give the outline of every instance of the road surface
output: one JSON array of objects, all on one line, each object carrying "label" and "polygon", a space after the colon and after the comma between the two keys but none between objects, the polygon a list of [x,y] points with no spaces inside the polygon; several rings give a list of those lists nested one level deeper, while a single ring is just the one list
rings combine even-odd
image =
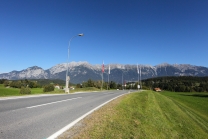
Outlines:
[{"label": "road surface", "polygon": [[0,99],[0,139],[43,139],[47,138],[67,125],[88,112],[93,109],[111,99],[123,94],[128,93],[127,89],[120,91],[107,91],[99,92],[83,93],[60,95],[43,96],[27,97],[11,99]]}]

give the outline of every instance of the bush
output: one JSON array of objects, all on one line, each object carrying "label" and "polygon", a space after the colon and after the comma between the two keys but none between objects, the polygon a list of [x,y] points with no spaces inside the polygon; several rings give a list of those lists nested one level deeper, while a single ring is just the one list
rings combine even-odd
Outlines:
[{"label": "bush", "polygon": [[31,94],[31,91],[29,87],[26,87],[22,86],[20,90],[20,94]]},{"label": "bush", "polygon": [[5,87],[9,86],[10,84],[11,83],[7,80],[5,80],[4,83],[3,83]]},{"label": "bush", "polygon": [[54,85],[46,85],[45,87],[44,85],[43,92],[47,92],[54,91],[55,88]]},{"label": "bush", "polygon": [[0,79],[0,84],[2,84],[6,81],[8,80],[6,79]]}]

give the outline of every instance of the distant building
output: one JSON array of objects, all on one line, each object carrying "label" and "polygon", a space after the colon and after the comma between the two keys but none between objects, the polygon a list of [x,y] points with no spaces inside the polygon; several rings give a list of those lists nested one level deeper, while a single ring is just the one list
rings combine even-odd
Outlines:
[{"label": "distant building", "polygon": [[74,87],[70,87],[70,90],[74,90],[75,88]]},{"label": "distant building", "polygon": [[55,85],[55,88],[60,89],[60,86],[59,85]]},{"label": "distant building", "polygon": [[154,91],[159,92],[162,90],[159,88],[154,88]]}]

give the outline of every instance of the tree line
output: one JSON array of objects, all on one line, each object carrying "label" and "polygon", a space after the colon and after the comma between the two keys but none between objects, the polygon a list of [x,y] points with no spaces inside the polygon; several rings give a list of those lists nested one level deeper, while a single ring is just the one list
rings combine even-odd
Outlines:
[{"label": "tree line", "polygon": [[31,94],[31,88],[43,88],[43,92],[47,92],[54,91],[55,88],[53,84],[47,83],[49,84],[45,84],[48,82],[46,81],[40,80],[44,83],[42,85],[37,82],[39,81],[25,79],[23,80],[14,80],[0,79],[0,84],[4,84],[5,87],[19,88],[20,90],[20,94]]},{"label": "tree line", "polygon": [[103,89],[107,89],[106,90],[111,88],[112,89],[116,89],[120,87],[119,85],[112,81],[111,80],[108,85],[108,82],[103,82],[103,84],[101,80],[95,81],[94,81],[90,79],[88,81],[77,84],[76,83],[76,88],[80,88],[93,87],[100,89],[101,89],[102,86]]},{"label": "tree line", "polygon": [[80,84],[78,84],[77,83],[76,88],[80,88],[93,87],[100,89],[101,89],[102,86],[102,89],[108,90],[111,89],[117,89],[121,90],[126,89],[137,89],[137,87],[138,83],[126,83],[126,85],[114,82],[114,81],[105,82],[101,83],[103,82],[101,80],[95,81],[94,81],[90,79],[89,80]]},{"label": "tree line", "polygon": [[166,90],[176,92],[208,92],[208,77],[202,77],[184,76],[169,76],[167,77],[160,77],[148,79],[142,81],[143,87],[146,88],[153,89],[158,87],[163,90]]},{"label": "tree line", "polygon": [[31,81],[26,79],[22,80],[14,80],[10,81],[12,80],[1,79],[0,83],[3,84],[4,84],[5,87],[10,86],[8,87],[17,88],[25,87],[34,88],[41,88],[42,86],[41,85],[36,82],[38,81]]},{"label": "tree line", "polygon": [[[150,89],[159,88],[163,90],[171,91],[176,92],[208,92],[208,77],[203,77],[183,76],[169,76],[167,77],[159,77],[142,80],[142,89]],[[138,82],[128,82],[124,84],[120,84],[113,81],[107,82],[102,82],[101,80],[95,81],[94,81],[90,79],[89,80],[75,85],[77,89],[78,88],[94,87],[99,89],[103,89],[107,90],[112,89],[117,89],[121,90],[126,89],[138,89],[137,86],[138,86]],[[0,79],[0,84],[4,84],[5,87],[9,86],[15,88],[20,88],[24,87],[33,88],[43,88],[47,86],[47,88],[43,90],[47,91],[53,89],[54,89],[50,84],[53,80],[47,80],[41,79],[41,85],[39,81],[35,80],[26,80],[28,79],[20,80],[14,80]],[[65,81],[61,80],[56,80],[64,86]],[[56,81],[54,80],[54,84]],[[74,85],[72,84],[70,83],[70,85]]]},{"label": "tree line", "polygon": [[5,87],[9,86],[15,88],[21,88],[21,86],[29,86],[31,88],[41,88],[52,83],[53,84],[57,84],[63,86],[65,85],[65,81],[64,80],[56,79],[28,79],[16,80],[0,79],[0,84],[4,84]]}]

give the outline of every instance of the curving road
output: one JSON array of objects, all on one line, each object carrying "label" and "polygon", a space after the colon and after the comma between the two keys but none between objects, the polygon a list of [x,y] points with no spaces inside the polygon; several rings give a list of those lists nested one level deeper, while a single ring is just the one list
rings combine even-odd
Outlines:
[{"label": "curving road", "polygon": [[63,95],[35,96],[31,97],[27,97],[0,99],[0,138],[3,139],[44,139],[49,137],[64,127],[83,115],[109,100],[123,94],[128,93],[127,89],[120,91],[108,91],[102,92],[82,93]]}]

